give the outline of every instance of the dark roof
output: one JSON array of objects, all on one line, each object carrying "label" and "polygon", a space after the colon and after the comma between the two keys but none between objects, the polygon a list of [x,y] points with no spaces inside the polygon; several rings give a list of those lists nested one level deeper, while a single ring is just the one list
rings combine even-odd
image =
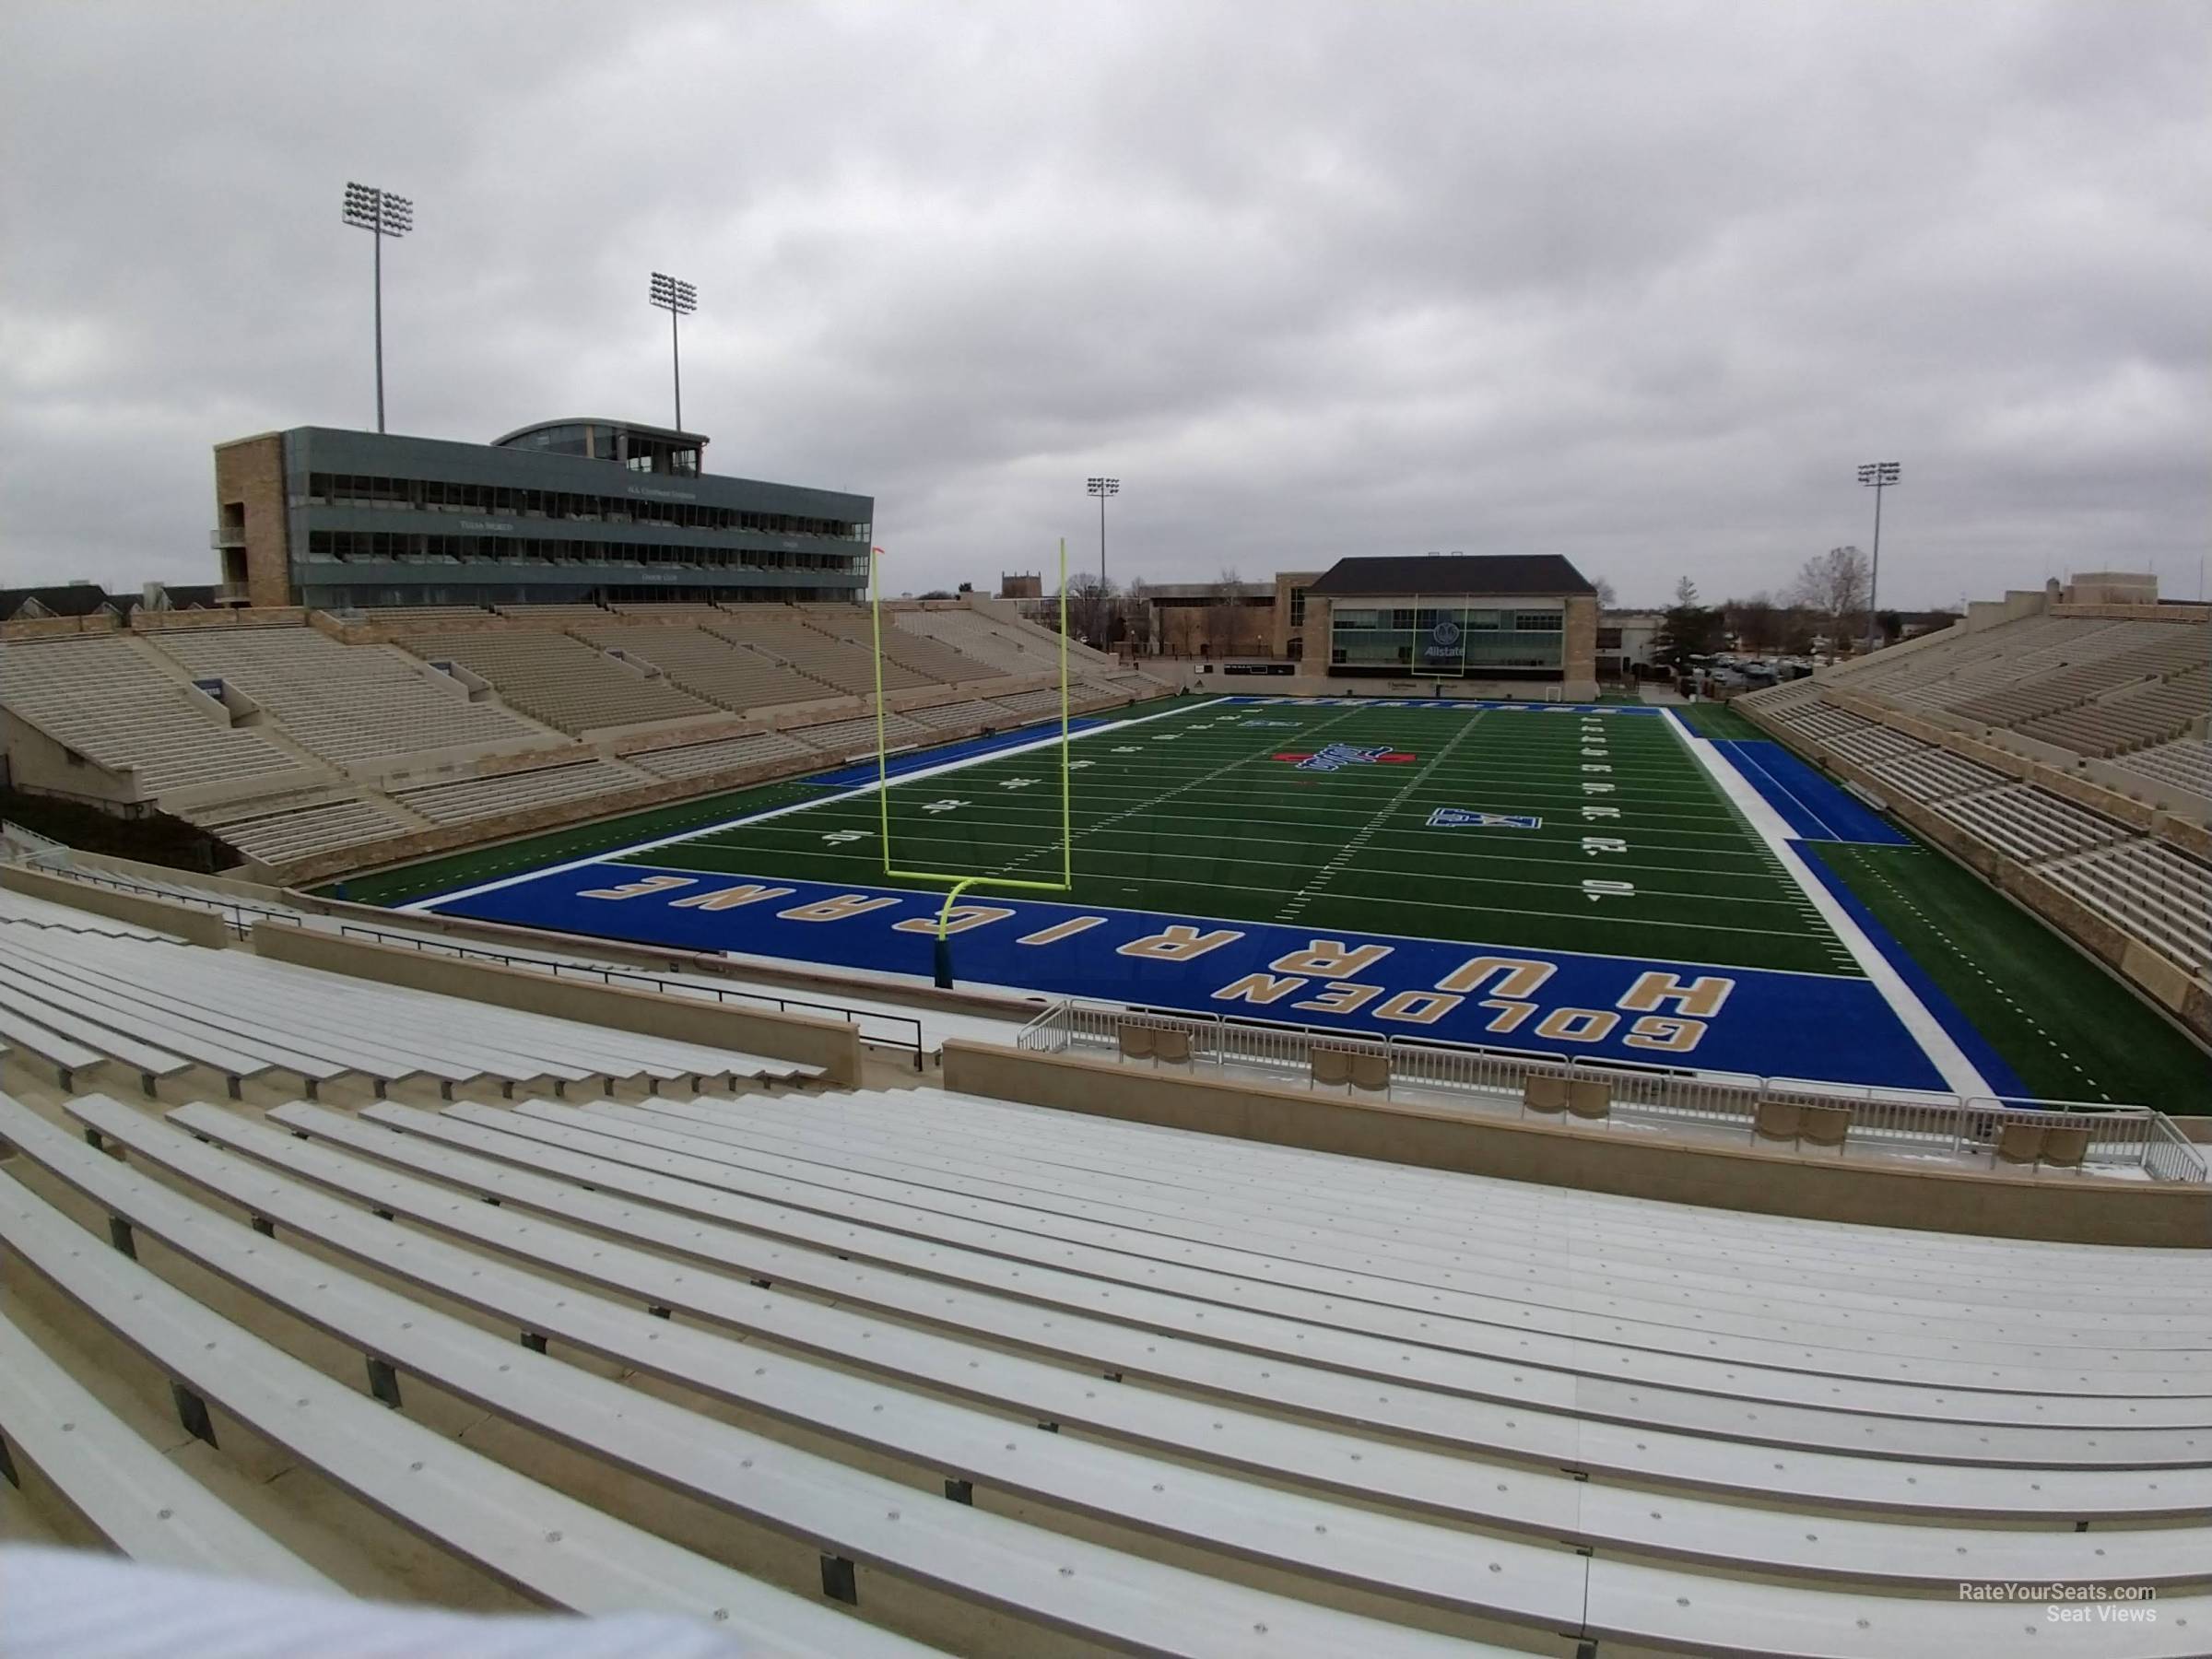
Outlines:
[{"label": "dark roof", "polygon": [[113,604],[120,613],[135,602],[135,598],[124,599],[110,595],[97,583],[70,583],[0,589],[0,619],[11,618],[28,603],[35,600],[51,616],[75,618],[91,615],[104,605]]},{"label": "dark roof", "polygon": [[1596,589],[1567,559],[1555,555],[1418,555],[1344,558],[1306,589],[1310,594],[1328,596],[1496,595],[1500,596],[1549,596],[1594,594]]},{"label": "dark roof", "polygon": [[[0,620],[14,619],[26,603],[34,600],[52,617],[78,618],[93,615],[105,605],[125,618],[142,605],[141,593],[109,593],[99,583],[85,582],[0,589]],[[170,608],[215,607],[219,602],[219,590],[214,585],[164,584]]]}]

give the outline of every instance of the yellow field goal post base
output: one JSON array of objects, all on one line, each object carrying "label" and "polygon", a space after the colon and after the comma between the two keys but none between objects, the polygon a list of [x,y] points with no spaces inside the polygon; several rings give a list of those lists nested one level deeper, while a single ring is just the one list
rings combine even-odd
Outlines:
[{"label": "yellow field goal post base", "polygon": [[945,959],[950,918],[959,897],[971,887],[984,886],[1015,890],[1064,893],[1072,890],[1072,773],[1069,763],[1070,687],[1068,675],[1066,544],[1064,537],[1059,542],[1060,759],[1063,875],[1057,882],[971,873],[901,869],[894,864],[888,806],[887,708],[884,692],[880,581],[883,548],[871,547],[871,592],[875,653],[876,713],[877,742],[879,826],[885,876],[903,879],[951,883],[937,919],[938,981],[945,983],[948,978]]}]

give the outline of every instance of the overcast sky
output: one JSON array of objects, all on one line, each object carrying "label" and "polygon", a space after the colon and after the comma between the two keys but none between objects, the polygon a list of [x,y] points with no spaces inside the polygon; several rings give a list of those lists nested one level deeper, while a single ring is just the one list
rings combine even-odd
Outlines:
[{"label": "overcast sky", "polygon": [[1805,558],[1871,532],[1857,462],[1904,464],[1885,512],[1884,599],[1952,604],[2075,569],[2156,567],[2170,594],[2194,597],[2212,520],[2212,5],[2019,3],[1413,4],[606,5],[6,4],[0,13],[0,581],[213,581],[211,443],[295,424],[373,428],[369,237],[339,223],[348,178],[413,196],[418,229],[385,260],[386,377],[392,430],[477,441],[559,414],[670,418],[667,319],[644,300],[653,268],[698,285],[684,343],[686,424],[711,436],[709,470],[873,493],[893,591],[1049,567],[1055,537],[1097,560],[1090,473],[1122,477],[1108,531],[1113,574],[1186,581],[1426,549],[1561,553],[1632,601],[1659,601],[1687,571],[1709,598],[1784,587]]}]

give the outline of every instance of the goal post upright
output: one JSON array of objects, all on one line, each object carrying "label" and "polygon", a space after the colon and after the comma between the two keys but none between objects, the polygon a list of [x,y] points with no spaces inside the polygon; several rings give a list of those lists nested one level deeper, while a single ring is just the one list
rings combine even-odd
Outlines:
[{"label": "goal post upright", "polygon": [[885,551],[879,547],[871,547],[871,597],[877,753],[878,817],[883,871],[886,877],[951,884],[939,912],[936,936],[939,980],[949,982],[946,953],[952,906],[970,887],[985,886],[1014,890],[1058,893],[1073,889],[1072,839],[1071,694],[1068,647],[1068,606],[1065,538],[1059,542],[1060,588],[1059,599],[1060,737],[1058,751],[1061,776],[1062,877],[1054,882],[975,873],[902,869],[894,862],[888,806],[889,789],[887,706],[884,688],[881,608],[881,565]]}]

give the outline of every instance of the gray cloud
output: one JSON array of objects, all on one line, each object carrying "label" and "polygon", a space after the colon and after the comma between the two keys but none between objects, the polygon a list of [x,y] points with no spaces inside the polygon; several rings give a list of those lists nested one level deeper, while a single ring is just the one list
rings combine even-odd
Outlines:
[{"label": "gray cloud", "polygon": [[1097,553],[1087,473],[1122,474],[1112,534],[1115,571],[1168,580],[1430,547],[1565,553],[1633,599],[1659,599],[1688,571],[1709,595],[1783,585],[1804,558],[1868,530],[1853,465],[1879,456],[1907,465],[1885,525],[1885,595],[1917,605],[1991,593],[2072,568],[2157,565],[2171,592],[2193,595],[2212,519],[2212,362],[2203,295],[2212,290],[2211,12],[2197,4],[1601,4],[671,6],[18,4],[0,19],[0,580],[209,580],[210,443],[293,423],[371,424],[366,239],[338,225],[339,187],[356,177],[414,195],[419,228],[387,264],[387,360],[394,429],[475,440],[556,413],[666,414],[665,320],[642,303],[649,268],[690,276],[702,299],[686,338],[686,411],[717,470],[873,491],[896,588],[947,583]]}]

